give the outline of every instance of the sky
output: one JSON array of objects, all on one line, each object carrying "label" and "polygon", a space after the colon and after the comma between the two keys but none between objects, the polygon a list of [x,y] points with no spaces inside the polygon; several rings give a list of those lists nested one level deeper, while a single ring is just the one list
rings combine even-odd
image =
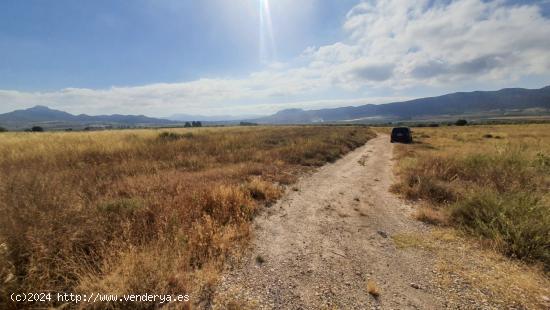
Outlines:
[{"label": "sky", "polygon": [[142,114],[160,117],[179,113],[205,115],[251,115],[270,114],[286,108],[310,109],[391,102],[458,91],[495,90],[507,87],[539,88],[550,84],[550,1],[472,0],[391,0],[371,1],[349,0],[83,0],[25,0],[0,0],[0,113],[41,105],[78,114]]}]

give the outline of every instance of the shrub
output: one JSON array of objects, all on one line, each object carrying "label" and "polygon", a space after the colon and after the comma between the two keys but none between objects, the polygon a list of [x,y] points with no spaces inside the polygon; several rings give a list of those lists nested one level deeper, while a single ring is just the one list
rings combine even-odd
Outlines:
[{"label": "shrub", "polygon": [[467,120],[461,119],[460,119],[456,121],[455,124],[457,126],[464,126],[468,124]]},{"label": "shrub", "polygon": [[536,158],[534,161],[534,166],[544,172],[550,171],[550,156],[543,153],[544,152],[539,152],[536,154]]},{"label": "shrub", "polygon": [[424,199],[434,203],[443,203],[450,202],[455,200],[455,194],[449,185],[442,181],[434,177],[426,175],[418,176],[412,175],[408,175],[406,181],[399,185],[395,185],[392,189],[403,194],[407,199],[414,200]]},{"label": "shrub", "polygon": [[161,132],[158,137],[160,140],[167,141],[173,141],[185,138],[189,138],[193,137],[193,134],[189,132],[188,133],[180,134],[172,132]]},{"label": "shrub", "polygon": [[6,128],[2,127],[0,127],[0,132],[7,132],[8,130]]},{"label": "shrub", "polygon": [[257,123],[249,122],[242,121],[238,124],[241,126],[258,126],[258,124]]},{"label": "shrub", "polygon": [[44,131],[43,127],[39,126],[33,126],[31,129],[32,132],[42,132]]},{"label": "shrub", "polygon": [[[421,159],[410,162],[408,166],[404,167],[402,177],[400,182],[392,186],[393,191],[403,194],[407,199],[414,200],[422,199],[437,204],[445,203],[455,201],[457,194],[453,185],[449,183],[457,173],[458,169],[450,164],[450,160],[444,157],[426,156]],[[401,148],[402,156],[409,156],[411,155]]]},{"label": "shrub", "polygon": [[269,182],[267,182],[258,178],[253,178],[246,186],[246,187],[250,194],[253,199],[259,200],[263,200],[269,203],[274,202],[281,194],[281,189]]},{"label": "shrub", "polygon": [[459,201],[452,206],[451,219],[460,226],[473,233],[495,241],[499,249],[508,255],[529,260],[539,260],[543,262],[546,269],[550,268],[550,214],[548,210],[549,206],[544,204],[542,200],[536,194],[523,192],[502,194],[492,191],[478,190],[467,195],[464,199]]}]

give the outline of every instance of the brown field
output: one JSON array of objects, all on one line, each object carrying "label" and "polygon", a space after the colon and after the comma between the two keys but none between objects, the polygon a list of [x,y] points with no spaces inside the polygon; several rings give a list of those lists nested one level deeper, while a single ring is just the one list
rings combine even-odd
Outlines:
[{"label": "brown field", "polygon": [[429,223],[456,226],[479,238],[504,254],[533,263],[541,263],[547,270],[550,266],[550,125],[533,125],[472,126],[462,127],[420,128],[414,130],[415,143],[411,145],[399,145],[396,151],[396,156],[401,159],[398,169],[400,181],[393,189],[409,199],[421,201],[423,205],[417,212],[418,218]]},{"label": "brown field", "polygon": [[[0,308],[22,307],[6,301],[10,292],[31,291],[73,292],[190,294],[195,304],[205,304],[209,302],[218,274],[227,256],[236,255],[249,238],[251,220],[261,206],[270,204],[282,194],[283,186],[293,183],[301,172],[334,160],[376,135],[366,127],[259,127],[247,128],[112,131],[87,133],[0,133],[0,258]],[[88,305],[100,308],[120,308],[122,303]],[[140,303],[133,306],[152,307],[147,303]]]},{"label": "brown field", "polygon": [[410,200],[421,200],[427,204],[417,213],[420,219],[444,224],[448,221],[477,236],[491,240],[494,246],[505,254],[532,262],[541,261],[548,269],[550,262],[550,125],[505,125],[501,126],[482,126],[423,128],[414,129],[415,143],[411,145],[398,145],[396,157],[403,158],[399,165],[400,183],[393,187]]},{"label": "brown field", "polygon": [[521,308],[546,308],[539,303],[542,298],[548,306],[550,258],[550,124],[532,124],[526,125],[473,126],[457,127],[413,128],[415,143],[408,145],[396,145],[395,156],[398,160],[396,171],[399,180],[392,189],[406,198],[417,202],[416,218],[427,223],[441,226],[433,231],[433,236],[409,236],[407,240],[419,240],[417,246],[439,252],[443,272],[449,275],[459,274],[479,289],[492,291],[495,297]]}]

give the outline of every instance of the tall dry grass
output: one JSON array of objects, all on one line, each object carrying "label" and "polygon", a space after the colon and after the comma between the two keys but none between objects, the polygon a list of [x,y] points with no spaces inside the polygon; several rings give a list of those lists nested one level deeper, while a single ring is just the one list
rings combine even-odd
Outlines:
[{"label": "tall dry grass", "polygon": [[[2,284],[0,294],[2,308],[15,308],[35,306],[10,303],[6,296],[11,292],[43,291],[87,293],[92,292],[122,294],[127,293],[190,294],[194,305],[207,305],[214,289],[218,272],[228,256],[238,254],[238,249],[247,242],[250,231],[250,222],[260,206],[274,202],[282,193],[281,186],[292,183],[300,172],[336,159],[373,137],[375,133],[364,127],[257,127],[249,128],[114,131],[86,133],[4,133],[0,135],[0,271]],[[129,306],[119,303],[85,305],[94,308],[124,308]],[[131,307],[152,308],[151,303],[132,303]]]},{"label": "tall dry grass", "polygon": [[485,240],[489,240],[496,249],[510,256],[520,258],[530,262],[541,262],[547,270],[550,269],[550,125],[517,125],[449,127],[414,129],[415,139],[419,142],[412,145],[399,145],[396,149],[396,157],[401,159],[397,170],[401,180],[394,186],[394,190],[413,200],[420,200],[434,210],[426,212],[425,208],[417,217],[428,222],[449,223]]}]

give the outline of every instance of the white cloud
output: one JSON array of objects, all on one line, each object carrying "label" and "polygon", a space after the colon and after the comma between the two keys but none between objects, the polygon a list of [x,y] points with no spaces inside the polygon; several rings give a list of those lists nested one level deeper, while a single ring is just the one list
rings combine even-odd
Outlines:
[{"label": "white cloud", "polygon": [[547,74],[550,69],[550,58],[547,52],[550,48],[550,20],[542,16],[540,8],[535,5],[508,5],[503,1],[494,1],[486,2],[479,0],[447,1],[412,1],[394,0],[390,1],[364,2],[352,9],[344,26],[361,49],[364,57],[375,62],[394,63],[395,69],[392,83],[394,87],[416,85],[420,83],[438,84],[467,79],[488,80],[501,80],[514,79],[531,74]]},{"label": "white cloud", "polygon": [[[363,97],[373,90],[394,89],[401,93],[408,88],[423,85],[448,88],[464,81],[489,81],[506,83],[531,75],[550,75],[550,20],[542,15],[537,5],[510,5],[502,0],[493,1],[471,0],[452,1],[404,0],[386,0],[382,1],[363,1],[350,10],[343,26],[349,36],[345,41],[317,48],[309,47],[294,61],[269,65],[264,70],[239,79],[203,79],[179,83],[163,83],[132,87],[115,87],[99,90],[71,88],[50,92],[36,92],[0,91],[1,110],[5,110],[42,104],[77,113],[141,113],[159,116],[178,112],[208,114],[270,113],[280,108],[295,107],[314,108],[343,105],[347,102],[364,103],[364,99],[335,101],[313,101],[306,98],[317,98],[327,93],[344,93],[350,96]],[[392,101],[391,91],[386,101]]]}]

